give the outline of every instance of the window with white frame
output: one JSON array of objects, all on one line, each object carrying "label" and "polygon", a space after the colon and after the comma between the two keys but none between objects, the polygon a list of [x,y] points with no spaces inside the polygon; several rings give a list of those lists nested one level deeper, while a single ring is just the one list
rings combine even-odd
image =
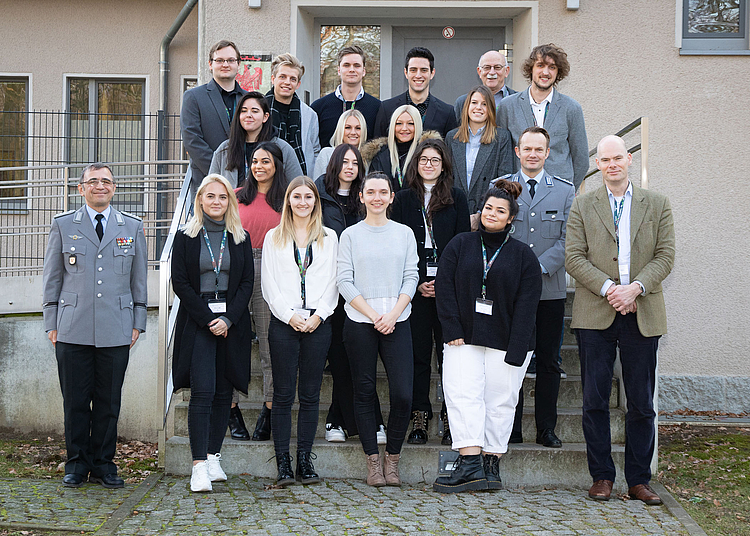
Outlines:
[{"label": "window with white frame", "polygon": [[[1,168],[25,166],[27,157],[28,129],[28,77],[0,77],[0,182],[15,182],[25,180],[25,172],[21,170],[13,171],[3,171]],[[9,185],[9,187],[0,187],[0,198],[5,208],[9,204],[22,201],[18,199],[24,196],[24,187]]]}]

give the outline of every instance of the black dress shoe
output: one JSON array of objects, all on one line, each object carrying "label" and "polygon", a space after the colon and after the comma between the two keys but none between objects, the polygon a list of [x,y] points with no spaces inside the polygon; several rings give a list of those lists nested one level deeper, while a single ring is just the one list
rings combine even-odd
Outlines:
[{"label": "black dress shoe", "polygon": [[76,473],[69,473],[64,476],[62,482],[65,487],[76,488],[80,487],[84,483],[85,478],[84,476]]},{"label": "black dress shoe", "polygon": [[537,434],[536,443],[541,444],[546,447],[553,448],[561,448],[562,444],[561,440],[556,436],[553,429],[545,429],[538,433]]},{"label": "black dress shoe", "polygon": [[264,403],[260,412],[252,438],[253,441],[265,441],[270,439],[271,435],[271,409]]},{"label": "black dress shoe", "polygon": [[100,477],[96,477],[92,475],[89,478],[89,482],[101,484],[104,487],[109,489],[120,488],[124,488],[124,481],[122,478],[118,477],[116,473],[111,473]]},{"label": "black dress shoe", "polygon": [[250,440],[250,435],[247,429],[242,415],[239,406],[231,407],[228,426],[230,431],[231,438],[236,440],[245,441]]}]

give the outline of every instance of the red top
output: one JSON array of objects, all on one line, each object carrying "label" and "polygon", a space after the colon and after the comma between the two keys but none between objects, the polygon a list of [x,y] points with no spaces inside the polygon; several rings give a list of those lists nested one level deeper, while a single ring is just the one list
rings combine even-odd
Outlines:
[{"label": "red top", "polygon": [[[249,233],[252,247],[256,249],[262,248],[266,233],[271,229],[280,224],[281,215],[275,211],[266,203],[266,194],[258,192],[252,203],[248,205],[239,202],[239,214],[243,228]],[[239,188],[234,191],[239,192]]]}]

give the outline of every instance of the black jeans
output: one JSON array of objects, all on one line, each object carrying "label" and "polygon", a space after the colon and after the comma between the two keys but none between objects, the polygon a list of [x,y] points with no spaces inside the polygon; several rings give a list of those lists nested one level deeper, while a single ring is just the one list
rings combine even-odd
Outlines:
[{"label": "black jeans", "polygon": [[433,414],[430,399],[431,369],[433,342],[436,350],[439,370],[442,368],[443,345],[442,338],[442,329],[437,314],[435,298],[425,298],[417,291],[412,301],[412,310],[409,318],[412,336],[414,368],[412,411],[427,411],[431,420]]},{"label": "black jeans", "polygon": [[651,476],[650,466],[654,451],[655,439],[655,413],[653,407],[658,341],[660,337],[645,337],[641,335],[637,323],[637,313],[622,315],[618,313],[610,327],[604,330],[577,329],[576,334],[579,347],[583,393],[583,429],[586,442],[589,470],[593,480],[615,480],[615,468],[611,455],[610,413],[609,404],[616,350],[619,346],[625,392],[627,399],[625,459],[625,476],[629,487],[649,483]]},{"label": "black jeans", "polygon": [[192,354],[190,372],[190,384],[191,390],[188,417],[188,425],[191,450],[193,461],[206,460],[208,453],[215,454],[220,452],[228,424],[231,404],[233,386],[225,376],[226,364],[226,346],[224,338],[213,335],[206,326],[197,330]]},{"label": "black jeans", "polygon": [[291,412],[297,388],[297,378],[299,374],[299,385],[298,389],[299,405],[297,428],[297,451],[310,452],[315,436],[318,420],[320,392],[324,365],[331,339],[331,323],[323,322],[311,333],[296,332],[292,327],[272,316],[269,327],[269,340],[274,388],[271,424],[276,455],[288,453],[291,433]]},{"label": "black jeans", "polygon": [[412,398],[413,372],[412,346],[410,325],[408,321],[397,322],[394,331],[388,335],[384,335],[377,331],[372,324],[355,322],[346,317],[344,328],[344,342],[351,365],[354,389],[354,402],[355,416],[363,449],[367,455],[378,454],[376,434],[377,430],[375,408],[377,369],[377,358],[379,353],[385,367],[389,383],[390,407],[386,451],[391,454],[399,454],[404,441],[410,418]]},{"label": "black jeans", "polygon": [[121,403],[121,391],[129,358],[129,346],[101,347],[57,342],[55,349],[58,366],[58,373],[63,397],[64,425],[67,452],[66,473],[75,473],[85,477],[90,473],[97,478],[117,472],[117,467],[112,461],[116,451],[117,427]]},{"label": "black jeans", "polygon": [[[356,436],[358,432],[354,411],[354,397],[352,377],[349,361],[343,341],[343,331],[346,314],[344,308],[345,300],[340,296],[338,305],[328,320],[331,324],[332,336],[328,356],[329,369],[333,379],[333,386],[332,399],[326,422],[344,428],[349,436]],[[384,424],[377,392],[375,397],[376,411],[377,426]]]}]

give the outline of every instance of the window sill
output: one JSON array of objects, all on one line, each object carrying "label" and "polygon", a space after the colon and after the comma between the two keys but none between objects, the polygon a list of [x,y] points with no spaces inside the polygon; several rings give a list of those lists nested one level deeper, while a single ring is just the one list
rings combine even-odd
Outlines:
[{"label": "window sill", "polygon": [[724,56],[750,56],[750,50],[702,50],[680,49],[679,53],[681,56],[696,55],[711,55],[715,56],[719,55]]}]

